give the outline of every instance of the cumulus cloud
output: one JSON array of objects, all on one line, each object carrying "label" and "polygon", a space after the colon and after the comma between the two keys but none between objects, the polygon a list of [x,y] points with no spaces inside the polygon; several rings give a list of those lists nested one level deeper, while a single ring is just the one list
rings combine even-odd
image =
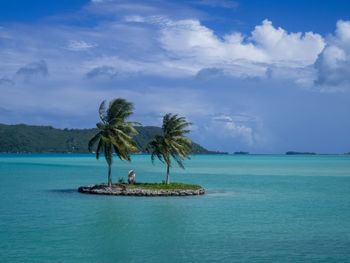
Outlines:
[{"label": "cumulus cloud", "polygon": [[216,131],[220,133],[225,136],[225,135],[236,139],[242,139],[247,145],[251,145],[254,143],[253,136],[253,129],[241,123],[240,124],[236,121],[230,116],[226,115],[220,115],[212,118],[212,121],[215,127]]},{"label": "cumulus cloud", "polygon": [[[300,32],[296,33],[289,33],[281,28],[275,28],[270,20],[264,20],[262,24],[255,27],[250,37],[246,37],[238,32],[226,35],[222,38],[218,37],[212,30],[203,25],[197,20],[188,19],[176,21],[168,20],[166,21],[162,20],[160,30],[161,34],[159,40],[163,48],[170,54],[177,59],[177,64],[184,64],[191,65],[193,71],[199,71],[205,68],[221,68],[228,72],[236,76],[249,75],[258,76],[262,76],[266,73],[267,65],[273,65],[294,68],[312,65],[323,48],[325,44],[322,36],[316,33],[308,32],[304,34]],[[148,20],[154,22],[154,18]]]},{"label": "cumulus cloud", "polygon": [[68,45],[67,48],[68,50],[73,51],[85,51],[96,46],[95,44],[90,44],[84,41],[71,40]]},{"label": "cumulus cloud", "polygon": [[276,28],[272,25],[272,22],[266,19],[261,25],[256,26],[254,32],[253,30],[251,38],[256,44],[257,48],[262,50],[267,55],[266,63],[277,63],[301,66],[306,66],[314,63],[318,55],[324,47],[325,43],[321,35],[312,32],[300,33],[302,32],[294,33],[289,33],[280,27]]},{"label": "cumulus cloud", "polygon": [[44,60],[40,60],[40,61],[30,63],[18,69],[16,73],[16,76],[21,77],[26,80],[29,80],[36,77],[46,77],[48,74],[48,67],[45,61]]},{"label": "cumulus cloud", "polygon": [[178,58],[187,59],[191,59],[198,67],[201,63],[208,67],[217,63],[226,64],[227,65],[234,62],[234,60],[247,60],[259,62],[264,62],[266,59],[265,54],[260,50],[256,49],[252,43],[243,43],[244,38],[240,33],[236,33],[226,36],[223,40],[217,37],[212,30],[204,26],[197,20],[182,20],[178,21],[168,21],[165,26],[161,29],[161,33],[160,42],[163,48]]},{"label": "cumulus cloud", "polygon": [[315,67],[317,71],[317,78],[315,82],[316,85],[322,86],[330,88],[335,87],[350,87],[350,21],[338,21],[336,30],[335,35],[329,37],[327,45],[320,55],[315,63]]}]

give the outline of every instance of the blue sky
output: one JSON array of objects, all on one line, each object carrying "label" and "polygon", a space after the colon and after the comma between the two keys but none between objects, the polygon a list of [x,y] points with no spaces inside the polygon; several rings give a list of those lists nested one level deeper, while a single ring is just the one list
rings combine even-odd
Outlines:
[{"label": "blue sky", "polygon": [[350,120],[350,1],[300,1],[231,1],[227,0],[149,1],[94,0],[28,1],[12,0],[0,2],[0,122],[46,125],[62,128],[92,128],[98,120],[97,107],[103,99],[122,97],[134,102],[136,110],[133,119],[141,122],[145,125],[160,125],[162,115],[170,111],[185,116],[194,123],[191,138],[209,149],[225,151],[247,151],[255,153],[282,153],[289,150],[328,153],[341,153],[350,151]]}]

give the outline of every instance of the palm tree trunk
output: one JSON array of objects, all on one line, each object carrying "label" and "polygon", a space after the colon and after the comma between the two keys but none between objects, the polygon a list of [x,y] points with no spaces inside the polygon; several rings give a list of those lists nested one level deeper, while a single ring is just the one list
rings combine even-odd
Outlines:
[{"label": "palm tree trunk", "polygon": [[169,184],[170,182],[170,177],[169,164],[167,167],[167,179],[166,183]]},{"label": "palm tree trunk", "polygon": [[111,187],[112,185],[111,169],[111,165],[108,165],[108,187]]}]

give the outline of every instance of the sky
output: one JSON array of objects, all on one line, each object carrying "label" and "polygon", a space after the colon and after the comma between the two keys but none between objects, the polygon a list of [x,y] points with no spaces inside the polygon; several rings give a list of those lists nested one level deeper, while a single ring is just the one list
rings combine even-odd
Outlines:
[{"label": "sky", "polygon": [[107,0],[62,0],[51,1],[37,0],[27,1],[14,0],[0,2],[0,123],[12,124],[23,123],[35,125],[48,125],[59,128],[92,128],[99,121],[97,111],[101,101],[121,97],[135,104],[135,112],[131,119],[146,125],[161,126],[162,116],[166,113],[177,113],[193,123],[190,138],[208,149],[227,152],[246,151],[253,153],[283,153],[287,151],[309,151],[321,153],[341,153],[350,152],[350,1],[334,0],[285,1],[241,0],[184,0],[180,1],[150,0],[139,1]]}]

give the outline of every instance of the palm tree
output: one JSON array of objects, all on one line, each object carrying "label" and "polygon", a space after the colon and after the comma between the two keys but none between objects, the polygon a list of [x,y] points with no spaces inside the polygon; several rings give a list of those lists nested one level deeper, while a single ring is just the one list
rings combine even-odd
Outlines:
[{"label": "palm tree", "polygon": [[118,98],[111,101],[107,110],[106,107],[106,101],[102,102],[99,108],[99,114],[102,122],[97,123],[98,133],[91,138],[88,144],[88,148],[91,153],[93,147],[97,142],[96,157],[98,160],[101,152],[103,152],[108,165],[108,187],[112,186],[111,170],[112,160],[112,153],[114,152],[122,161],[126,160],[130,162],[130,153],[138,151],[137,143],[131,137],[138,134],[136,130],[132,125],[140,125],[139,123],[127,121],[126,120],[133,112],[133,104],[121,98]]},{"label": "palm tree", "polygon": [[183,161],[186,158],[190,159],[188,155],[191,153],[192,141],[188,138],[183,135],[191,131],[184,129],[192,124],[192,123],[186,121],[185,117],[178,117],[178,115],[166,114],[163,118],[163,123],[162,127],[163,135],[155,135],[152,141],[148,143],[146,147],[146,151],[151,154],[152,164],[154,161],[156,156],[160,161],[167,163],[167,176],[166,183],[169,184],[170,182],[170,177],[171,157],[177,162],[180,167],[184,169]]}]

